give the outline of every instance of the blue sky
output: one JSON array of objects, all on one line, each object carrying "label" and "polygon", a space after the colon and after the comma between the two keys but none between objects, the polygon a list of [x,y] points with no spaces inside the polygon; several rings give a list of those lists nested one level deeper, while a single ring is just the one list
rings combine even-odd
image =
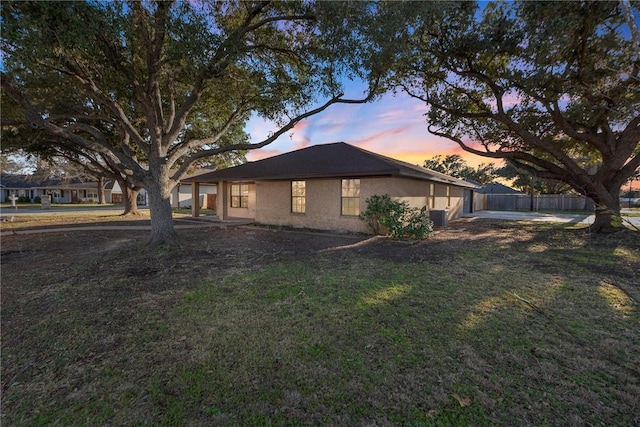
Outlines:
[{"label": "blue sky", "polygon": [[[258,160],[313,145],[336,142],[345,142],[361,148],[414,164],[422,165],[425,160],[438,154],[460,154],[472,167],[483,162],[488,163],[490,159],[466,153],[456,143],[430,134],[427,130],[425,114],[427,110],[425,104],[404,94],[394,95],[390,93],[375,101],[367,104],[343,105],[333,105],[323,112],[299,123],[294,129],[271,144],[259,150],[252,150],[247,156],[249,161]],[[270,131],[278,130],[276,125],[254,116],[249,122],[246,128],[251,137],[251,142],[258,142],[267,137]],[[358,93],[351,96],[356,99]]]}]

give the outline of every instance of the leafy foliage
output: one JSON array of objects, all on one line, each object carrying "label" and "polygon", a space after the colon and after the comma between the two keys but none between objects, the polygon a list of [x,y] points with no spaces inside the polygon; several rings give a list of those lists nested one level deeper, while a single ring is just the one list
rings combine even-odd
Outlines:
[{"label": "leafy foliage", "polygon": [[493,163],[486,164],[482,163],[475,169],[467,164],[465,160],[457,154],[443,156],[439,155],[433,156],[432,158],[425,160],[423,166],[429,169],[449,175],[453,177],[475,181],[484,184],[490,183],[496,179],[498,175],[498,171]]},{"label": "leafy foliage", "polygon": [[426,207],[420,208],[410,207],[406,201],[393,201],[388,194],[383,195],[373,195],[366,200],[367,205],[367,209],[360,214],[360,219],[366,222],[376,235],[387,234],[393,238],[398,239],[403,239],[420,240],[429,236],[433,230],[433,224],[429,217]]}]

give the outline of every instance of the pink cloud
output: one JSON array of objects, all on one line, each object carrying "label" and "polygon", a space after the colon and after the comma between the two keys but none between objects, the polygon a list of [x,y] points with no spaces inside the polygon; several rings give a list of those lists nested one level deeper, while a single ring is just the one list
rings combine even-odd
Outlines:
[{"label": "pink cloud", "polygon": [[282,151],[275,149],[269,149],[263,148],[258,150],[251,150],[247,155],[247,159],[250,161],[255,161],[260,160],[282,154]]},{"label": "pink cloud", "polygon": [[408,130],[412,125],[405,125],[399,127],[388,129],[366,137],[352,140],[353,144],[361,147],[365,146],[370,143],[375,141],[388,138],[388,137],[401,134]]}]

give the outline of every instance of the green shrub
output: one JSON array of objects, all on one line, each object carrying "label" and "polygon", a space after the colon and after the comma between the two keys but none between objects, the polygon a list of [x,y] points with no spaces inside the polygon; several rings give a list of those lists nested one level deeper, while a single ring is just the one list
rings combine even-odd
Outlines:
[{"label": "green shrub", "polygon": [[38,204],[41,203],[41,197],[37,196],[35,196],[33,201]]},{"label": "green shrub", "polygon": [[412,239],[417,240],[426,238],[432,231],[432,222],[429,218],[426,206],[421,209],[410,207],[408,203],[404,201],[392,201],[389,195],[374,195],[366,200],[367,205],[367,209],[360,214],[360,219],[366,222],[374,234],[388,235],[393,238],[400,239]]}]

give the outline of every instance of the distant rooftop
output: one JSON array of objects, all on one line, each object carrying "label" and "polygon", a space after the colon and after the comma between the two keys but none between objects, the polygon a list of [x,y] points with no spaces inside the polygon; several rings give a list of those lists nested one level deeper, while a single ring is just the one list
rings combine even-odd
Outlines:
[{"label": "distant rooftop", "polygon": [[524,194],[522,192],[497,182],[492,182],[481,187],[478,192],[485,194]]}]

